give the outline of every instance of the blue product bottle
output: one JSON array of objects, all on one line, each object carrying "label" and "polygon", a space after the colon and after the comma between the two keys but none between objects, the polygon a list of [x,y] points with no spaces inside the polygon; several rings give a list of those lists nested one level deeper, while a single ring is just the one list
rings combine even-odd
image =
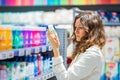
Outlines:
[{"label": "blue product bottle", "polygon": [[46,73],[49,69],[49,63],[48,54],[46,54]]},{"label": "blue product bottle", "polygon": [[26,75],[25,80],[29,80],[29,71],[28,67],[29,63],[28,61],[29,57],[27,56],[25,56],[25,60],[26,64],[25,63],[26,67]]},{"label": "blue product bottle", "polygon": [[50,70],[52,70],[52,66],[53,62],[52,64],[52,58],[50,56]]},{"label": "blue product bottle", "polygon": [[47,59],[45,54],[43,57],[43,68],[45,74],[47,70]]},{"label": "blue product bottle", "polygon": [[34,55],[33,57],[34,69],[34,76],[38,76],[38,68],[37,59],[37,55]]}]

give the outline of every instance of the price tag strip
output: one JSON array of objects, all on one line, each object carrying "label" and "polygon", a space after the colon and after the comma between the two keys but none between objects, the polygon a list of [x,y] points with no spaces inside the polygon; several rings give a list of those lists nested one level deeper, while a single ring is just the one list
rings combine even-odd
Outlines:
[{"label": "price tag strip", "polygon": [[48,50],[51,51],[52,51],[52,46],[48,46]]},{"label": "price tag strip", "polygon": [[30,55],[31,53],[31,48],[26,48],[26,55]]},{"label": "price tag strip", "polygon": [[[14,51],[10,50],[12,51],[8,51],[8,55],[7,58],[13,58],[14,56]],[[7,53],[7,52],[6,51],[6,53]]]},{"label": "price tag strip", "polygon": [[11,58],[15,57],[16,56],[21,56],[30,55],[32,53],[36,53],[49,51],[53,50],[52,49],[52,47],[50,46],[43,45],[45,46],[34,47],[26,48],[16,49],[5,51],[1,51],[0,54],[0,60]]},{"label": "price tag strip", "polygon": [[38,47],[35,48],[35,53],[39,53],[40,52],[40,48]]},{"label": "price tag strip", "polygon": [[46,52],[46,46],[42,46],[42,52]]},{"label": "price tag strip", "polygon": [[7,53],[6,52],[2,52],[1,55],[1,59],[4,60],[2,59],[7,59]]},{"label": "price tag strip", "polygon": [[25,51],[24,49],[19,49],[19,56],[24,56],[25,54],[24,55]]}]

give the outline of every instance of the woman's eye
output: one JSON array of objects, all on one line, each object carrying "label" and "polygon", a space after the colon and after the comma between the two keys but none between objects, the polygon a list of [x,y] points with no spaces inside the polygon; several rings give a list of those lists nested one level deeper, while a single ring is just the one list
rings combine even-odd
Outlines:
[{"label": "woman's eye", "polygon": [[83,27],[79,27],[79,29],[85,29]]}]

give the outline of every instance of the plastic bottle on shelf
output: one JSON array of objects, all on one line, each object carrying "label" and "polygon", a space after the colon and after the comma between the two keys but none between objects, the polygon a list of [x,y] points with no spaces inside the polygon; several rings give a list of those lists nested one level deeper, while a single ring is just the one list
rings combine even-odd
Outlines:
[{"label": "plastic bottle on shelf", "polygon": [[11,50],[12,48],[12,33],[11,26],[9,25],[0,25],[0,51],[5,50]]},{"label": "plastic bottle on shelf", "polygon": [[31,47],[32,45],[32,30],[29,25],[26,25],[23,31],[24,43],[24,47]]},{"label": "plastic bottle on shelf", "polygon": [[20,57],[20,63],[19,61],[20,67],[20,73],[18,74],[21,74],[20,80],[25,80],[26,74],[26,66],[25,57]]},{"label": "plastic bottle on shelf", "polygon": [[44,58],[43,61],[44,59],[43,63],[44,61],[44,72],[45,74],[48,70],[48,64],[47,55],[45,54],[43,58]]},{"label": "plastic bottle on shelf", "polygon": [[113,22],[119,22],[120,21],[118,16],[117,12],[111,12],[111,16],[110,21]]},{"label": "plastic bottle on shelf", "polygon": [[15,61],[14,64],[14,76],[13,76],[15,79],[16,80],[20,78],[19,75],[20,75],[19,71],[20,73],[20,65],[18,64],[21,64],[17,61]]},{"label": "plastic bottle on shelf", "polygon": [[18,42],[19,38],[17,36],[17,31],[15,27],[13,25],[12,30],[12,36],[13,42],[12,40],[13,44],[12,45],[13,49],[15,49],[17,45],[16,45],[19,41]]},{"label": "plastic bottle on shelf", "polygon": [[31,56],[33,57],[34,69],[34,76],[38,76],[38,65],[37,61],[38,63],[37,59],[37,55],[35,55]]},{"label": "plastic bottle on shelf", "polygon": [[40,28],[40,46],[46,45],[46,36],[47,38],[46,33],[46,29],[47,31],[46,27],[42,26],[38,27]]},{"label": "plastic bottle on shelf", "polygon": [[43,73],[47,72],[46,71],[46,58],[44,53],[43,58],[43,64],[42,69],[43,67]]},{"label": "plastic bottle on shelf", "polygon": [[50,57],[47,53],[47,67],[48,65],[47,70],[48,71],[50,71]]},{"label": "plastic bottle on shelf", "polygon": [[49,68],[50,72],[52,69],[52,59],[48,53],[48,58],[49,64],[48,62]]},{"label": "plastic bottle on shelf", "polygon": [[11,25],[6,25],[6,42],[5,40],[6,44],[6,50],[11,50],[12,48],[12,29]]},{"label": "plastic bottle on shelf", "polygon": [[12,69],[13,65],[12,67],[13,63],[9,62],[6,63],[8,75],[8,80],[12,80]]},{"label": "plastic bottle on shelf", "polygon": [[8,78],[7,69],[5,65],[0,65],[0,80],[8,80]]},{"label": "plastic bottle on shelf", "polygon": [[29,62],[28,60],[29,64],[28,69],[29,69],[29,73],[30,77],[29,75],[30,80],[32,78],[34,78],[34,65],[32,57],[32,55],[29,55]]},{"label": "plastic bottle on shelf", "polygon": [[23,48],[23,31],[21,26],[14,26],[13,29],[13,33],[12,31],[13,37],[13,49]]},{"label": "plastic bottle on shelf", "polygon": [[114,62],[110,61],[112,62],[107,62],[106,67],[106,80],[108,79],[113,80],[119,80],[118,77],[118,63]]},{"label": "plastic bottle on shelf", "polygon": [[38,75],[42,74],[41,73],[41,57],[40,52],[37,56],[38,62]]},{"label": "plastic bottle on shelf", "polygon": [[55,30],[55,26],[53,25],[48,25],[48,30],[50,31],[51,35],[51,36],[55,37],[56,34],[57,36],[57,32]]},{"label": "plastic bottle on shelf", "polygon": [[29,37],[28,30],[27,31],[26,26],[23,30],[23,34],[24,42],[24,46],[25,48],[28,47],[28,43],[29,45],[28,41]]},{"label": "plastic bottle on shelf", "polygon": [[102,11],[101,10],[100,15],[101,17],[103,22],[108,22],[108,18],[106,12]]},{"label": "plastic bottle on shelf", "polygon": [[[56,31],[55,30],[55,26],[53,25],[48,25],[47,27],[50,32],[52,37],[56,37],[54,36],[57,35]],[[47,36],[47,40],[46,38],[47,42],[46,41],[47,45],[49,48],[48,50],[52,50],[51,44],[48,38]]]},{"label": "plastic bottle on shelf", "polygon": [[12,64],[12,80],[16,80],[17,77],[16,74],[17,73],[16,70],[15,62],[12,62],[13,66]]},{"label": "plastic bottle on shelf", "polygon": [[29,37],[28,42],[28,46],[31,47],[32,47],[32,42],[33,38],[32,33],[32,29],[30,28],[31,29],[27,29],[29,30],[28,33]]},{"label": "plastic bottle on shelf", "polygon": [[[118,62],[118,74],[120,74],[120,62]],[[120,80],[120,75],[118,75],[118,80]]]},{"label": "plastic bottle on shelf", "polygon": [[25,65],[26,69],[25,75],[26,73],[25,80],[29,80],[29,75],[30,77],[29,72],[29,62],[28,61],[29,57],[27,56],[25,56],[25,63],[26,61]]},{"label": "plastic bottle on shelf", "polygon": [[44,73],[44,65],[43,58],[43,54],[41,57],[41,73]]},{"label": "plastic bottle on shelf", "polygon": [[35,26],[34,25],[34,29],[32,31],[32,36],[33,38],[32,41],[33,39],[32,44],[33,47],[38,46],[40,46],[40,31],[39,27]]},{"label": "plastic bottle on shelf", "polygon": [[49,63],[48,54],[46,54],[46,72],[50,71],[49,70]]},{"label": "plastic bottle on shelf", "polygon": [[30,73],[32,73],[30,68],[31,68],[30,62],[31,64],[30,60],[30,56],[26,56],[25,58],[26,62],[26,75],[25,80],[29,80],[29,77],[32,75],[34,75]]},{"label": "plastic bottle on shelf", "polygon": [[6,37],[5,33],[6,33],[5,29],[2,24],[1,26],[0,24],[0,51],[6,50],[5,47],[6,46],[5,41]]},{"label": "plastic bottle on shelf", "polygon": [[27,61],[26,66],[26,73],[25,80],[29,80],[29,76],[30,76],[28,72],[29,72],[29,68],[28,70],[29,66],[29,63]]}]

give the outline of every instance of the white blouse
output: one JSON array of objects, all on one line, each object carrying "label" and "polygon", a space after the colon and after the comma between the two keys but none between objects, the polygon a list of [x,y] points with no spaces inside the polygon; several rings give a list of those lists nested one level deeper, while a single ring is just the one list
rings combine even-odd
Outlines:
[{"label": "white blouse", "polygon": [[103,60],[103,56],[100,49],[98,47],[94,46],[91,47],[86,50],[86,52],[79,54],[81,55],[76,56],[76,57],[72,62],[68,69],[66,71],[66,69],[63,63],[63,58],[60,56],[56,58],[54,57],[52,58],[53,64],[53,71],[57,79],[58,80],[100,80],[101,72],[102,72]]}]

